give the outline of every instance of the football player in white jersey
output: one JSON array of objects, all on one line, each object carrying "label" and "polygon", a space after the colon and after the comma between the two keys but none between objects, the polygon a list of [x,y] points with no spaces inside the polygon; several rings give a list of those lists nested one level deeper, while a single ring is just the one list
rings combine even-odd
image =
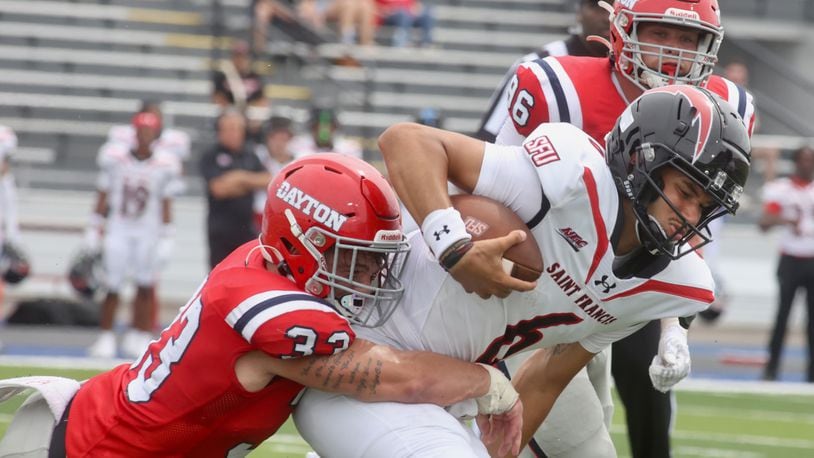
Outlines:
[{"label": "football player in white jersey", "polygon": [[115,336],[112,329],[119,300],[119,291],[128,277],[132,277],[137,286],[133,306],[132,328],[125,334],[122,344],[122,352],[125,357],[137,357],[152,338],[155,316],[154,285],[172,244],[173,233],[171,201],[182,189],[180,163],[174,154],[157,148],[157,140],[161,126],[160,118],[153,113],[145,111],[136,114],[132,121],[137,140],[135,148],[121,142],[108,142],[101,148],[98,159],[100,172],[97,184],[97,201],[85,236],[87,249],[96,250],[102,248],[106,293],[102,308],[100,321],[101,335],[88,351],[94,357],[113,357],[117,355]]},{"label": "football player in white jersey", "polygon": [[[707,91],[689,86],[673,86],[647,91],[624,111],[607,140],[607,150],[571,124],[541,124],[521,146],[499,146],[442,130],[408,124],[392,127],[380,137],[380,146],[394,187],[423,230],[411,234],[412,252],[402,277],[407,287],[403,301],[389,322],[380,328],[359,331],[366,338],[400,348],[425,349],[467,360],[493,364],[513,354],[539,349],[520,370],[514,382],[524,400],[524,438],[526,442],[546,416],[558,395],[572,377],[599,351],[657,318],[689,316],[706,308],[713,299],[711,272],[694,250],[709,240],[706,224],[726,213],[735,213],[749,170],[750,144],[744,123],[734,110]],[[446,410],[426,405],[408,406],[384,403],[367,404],[309,389],[294,414],[298,429],[317,452],[335,456],[489,456],[483,444],[470,441],[454,429],[455,419]],[[501,298],[480,299],[466,290],[485,295],[480,285],[502,267],[499,257],[485,255],[478,244],[472,244],[459,214],[451,207],[446,181],[474,194],[483,195],[505,204],[527,222],[541,250],[545,269],[534,290]],[[696,237],[699,244],[686,243]]]}]

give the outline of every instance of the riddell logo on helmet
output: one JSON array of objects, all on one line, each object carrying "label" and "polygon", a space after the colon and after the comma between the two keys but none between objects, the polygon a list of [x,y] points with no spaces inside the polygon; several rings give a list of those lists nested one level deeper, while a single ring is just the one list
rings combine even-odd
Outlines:
[{"label": "riddell logo on helmet", "polygon": [[700,20],[700,16],[697,12],[693,11],[686,10],[674,8],[669,8],[665,11],[665,15],[668,16],[683,18],[696,20]]},{"label": "riddell logo on helmet", "polygon": [[277,190],[276,196],[293,207],[301,211],[306,215],[311,216],[318,222],[330,228],[334,231],[339,231],[344,223],[347,221],[347,217],[317,200],[308,194],[298,188],[293,186],[289,182],[284,181]]},{"label": "riddell logo on helmet", "polygon": [[399,230],[390,231],[388,230],[379,230],[376,235],[374,241],[379,242],[401,242],[403,239],[403,233]]},{"label": "riddell logo on helmet", "polygon": [[636,4],[638,0],[617,0],[617,2],[621,4],[623,6],[629,9],[633,8],[635,4]]}]

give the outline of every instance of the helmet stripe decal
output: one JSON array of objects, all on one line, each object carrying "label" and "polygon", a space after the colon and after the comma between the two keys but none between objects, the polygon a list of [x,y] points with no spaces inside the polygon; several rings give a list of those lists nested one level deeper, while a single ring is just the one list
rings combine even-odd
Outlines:
[{"label": "helmet stripe decal", "polygon": [[691,163],[694,164],[703,152],[709,139],[713,123],[713,104],[709,97],[705,95],[691,86],[667,86],[659,88],[653,89],[646,92],[652,93],[663,92],[681,96],[687,100],[691,106],[695,108],[697,113],[693,120],[693,125],[698,124],[698,134],[695,149]]}]

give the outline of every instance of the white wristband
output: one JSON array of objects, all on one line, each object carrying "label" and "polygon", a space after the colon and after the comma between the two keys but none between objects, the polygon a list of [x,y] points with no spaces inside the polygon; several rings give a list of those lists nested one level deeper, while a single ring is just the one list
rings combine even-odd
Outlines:
[{"label": "white wristband", "polygon": [[454,207],[431,211],[424,220],[421,227],[422,234],[427,244],[434,255],[438,258],[449,249],[452,245],[461,240],[471,240],[471,235],[466,232],[465,226],[460,214]]}]

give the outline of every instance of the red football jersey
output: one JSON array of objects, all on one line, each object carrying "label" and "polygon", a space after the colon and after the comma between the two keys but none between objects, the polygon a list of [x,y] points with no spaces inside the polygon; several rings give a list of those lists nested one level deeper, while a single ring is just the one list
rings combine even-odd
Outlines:
[{"label": "red football jersey", "polygon": [[275,378],[260,392],[247,392],[235,377],[234,364],[239,357],[251,351],[262,351],[274,357],[289,358],[311,355],[329,355],[347,348],[356,337],[347,320],[336,312],[328,303],[301,291],[287,278],[266,270],[259,251],[249,252],[258,242],[252,241],[237,249],[213,270],[202,286],[175,319],[132,365],[122,365],[85,382],[74,399],[70,410],[66,442],[68,456],[175,457],[212,457],[241,456],[270,436],[285,422],[292,410],[291,403],[304,387],[287,379]]},{"label": "red football jersey", "polygon": [[[509,87],[509,113],[511,121],[507,121],[497,138],[498,144],[519,144],[540,124],[548,122],[562,122],[569,123],[583,130],[604,146],[604,136],[612,130],[618,117],[626,108],[627,104],[609,58],[599,58],[580,56],[550,56],[545,58],[525,63],[519,67]],[[717,75],[712,75],[704,86],[730,103],[743,119],[751,136],[754,124],[754,108],[752,96],[741,87]]]}]

